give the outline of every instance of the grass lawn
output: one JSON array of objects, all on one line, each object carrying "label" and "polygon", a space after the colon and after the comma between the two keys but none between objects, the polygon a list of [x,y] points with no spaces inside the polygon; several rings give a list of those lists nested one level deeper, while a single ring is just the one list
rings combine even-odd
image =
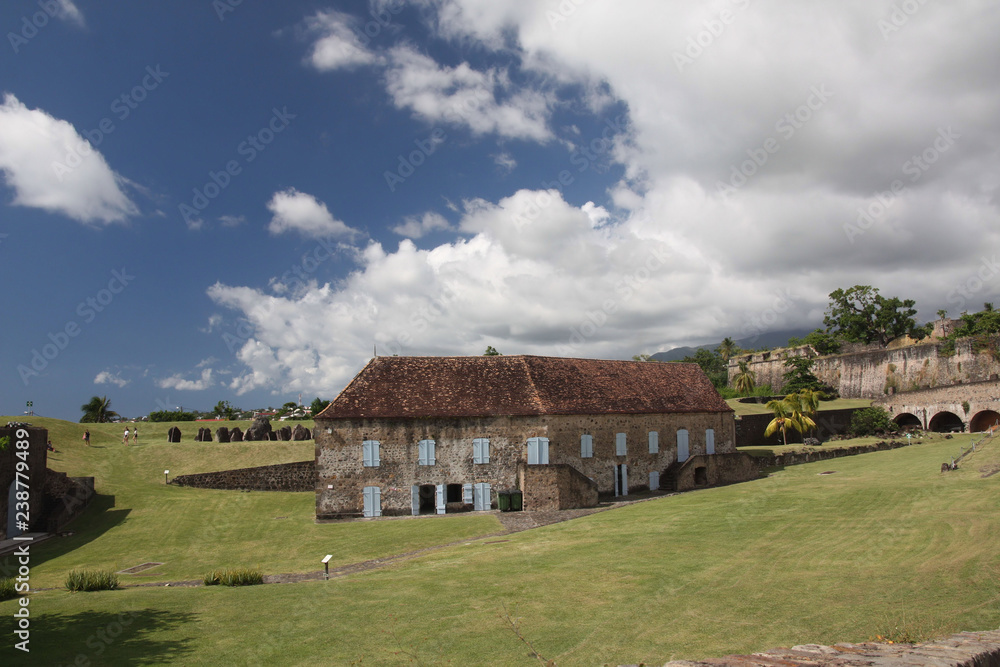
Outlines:
[{"label": "grass lawn", "polygon": [[[537,665],[504,616],[507,612],[539,653],[560,665],[653,664],[812,642],[860,641],[889,632],[934,636],[956,631],[997,628],[1000,620],[1000,475],[983,478],[981,470],[1000,467],[1000,437],[966,460],[958,471],[941,475],[939,465],[967,445],[968,437],[936,438],[908,448],[791,467],[754,482],[661,498],[530,531],[444,548],[383,568],[331,580],[244,588],[144,588],[95,593],[39,592],[32,596],[32,664],[68,664],[82,654],[94,664],[444,664]],[[135,523],[159,523],[158,539],[173,548],[212,549],[254,563],[242,535],[286,522],[248,512],[237,500],[221,501],[231,519],[215,546],[178,535],[187,514],[213,514],[188,498],[171,496],[153,477],[148,485],[129,493],[133,505],[142,501],[150,516]],[[368,540],[363,549],[392,551],[404,525],[430,531],[454,519],[404,520],[315,526],[309,517],[281,539],[315,541],[317,547],[341,548],[334,529],[358,528],[348,539]],[[92,538],[91,558],[109,558],[129,541],[105,548],[117,531],[135,530],[131,511],[127,520]],[[59,561],[77,556],[64,553],[37,566],[40,578]],[[11,618],[17,602],[0,602],[0,617]],[[13,637],[5,631],[0,655],[10,656]]]},{"label": "grass lawn", "polygon": [[[840,398],[828,401],[821,401],[819,408],[820,411],[870,407],[873,402],[869,399],[843,399]],[[740,403],[740,399],[727,399],[726,402],[735,410],[736,416],[740,416],[756,414],[772,414],[771,410],[767,409],[766,402],[762,403]]]}]

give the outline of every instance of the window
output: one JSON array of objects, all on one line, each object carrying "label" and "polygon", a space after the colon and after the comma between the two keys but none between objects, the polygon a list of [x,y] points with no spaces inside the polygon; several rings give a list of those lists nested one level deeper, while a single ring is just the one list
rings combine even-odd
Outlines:
[{"label": "window", "polygon": [[491,508],[491,487],[489,483],[478,483],[473,485],[474,511],[489,511]]},{"label": "window", "polygon": [[688,431],[685,429],[679,429],[677,432],[677,459],[679,463],[687,460],[689,456],[688,435]]},{"label": "window", "polygon": [[473,440],[473,462],[476,464],[485,464],[490,462],[489,439],[487,438],[477,438]]},{"label": "window", "polygon": [[658,432],[654,431],[650,431],[648,434],[648,450],[650,454],[656,454],[659,452],[658,439]]},{"label": "window", "polygon": [[549,439],[542,437],[534,437],[528,439],[527,443],[528,447],[528,464],[532,465],[549,464]]},{"label": "window", "polygon": [[378,467],[380,464],[380,456],[379,452],[380,448],[380,442],[376,440],[365,440],[363,443],[363,465],[366,467]]},{"label": "window", "polygon": [[418,442],[418,465],[435,465],[435,452],[436,444],[434,440],[426,439]]},{"label": "window", "polygon": [[474,504],[474,484],[464,484],[462,487],[463,498],[462,502],[467,505]]},{"label": "window", "polygon": [[588,434],[581,435],[581,458],[593,458],[593,443],[592,436]]},{"label": "window", "polygon": [[363,517],[380,517],[382,514],[381,509],[380,488],[376,486],[368,486],[363,488]]},{"label": "window", "polygon": [[706,449],[705,452],[710,455],[715,453],[714,433],[714,429],[706,429],[705,436]]},{"label": "window", "polygon": [[651,491],[655,491],[659,489],[660,483],[660,473],[657,471],[650,471],[649,474],[649,487]]},{"label": "window", "polygon": [[627,454],[626,435],[625,433],[616,433],[616,456],[624,456]]}]

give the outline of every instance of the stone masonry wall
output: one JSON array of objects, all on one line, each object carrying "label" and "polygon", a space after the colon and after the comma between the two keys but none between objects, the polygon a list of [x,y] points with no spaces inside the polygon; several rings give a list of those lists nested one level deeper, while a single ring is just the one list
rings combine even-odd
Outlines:
[{"label": "stone masonry wall", "polygon": [[230,490],[285,491],[294,492],[314,492],[316,487],[316,470],[315,461],[306,461],[257,467],[178,476],[171,480],[171,484],[200,488]]},{"label": "stone masonry wall", "polygon": [[548,510],[558,510],[596,506],[598,502],[598,489],[597,484],[569,465],[550,465],[526,466],[524,470],[523,484],[524,492],[524,509],[529,511]]},{"label": "stone masonry wall", "polygon": [[[615,464],[628,464],[629,489],[648,489],[649,471],[661,471],[676,459],[676,433],[681,427],[689,430],[689,453],[694,456],[705,452],[705,429],[714,428],[716,453],[735,451],[735,427],[732,413],[694,413],[662,415],[556,415],[513,417],[319,420],[314,431],[318,479],[317,517],[357,516],[363,512],[363,487],[379,486],[383,515],[411,514],[411,486],[422,485],[489,483],[494,491],[520,487],[521,472],[527,464],[526,441],[532,437],[549,437],[549,464],[568,464],[596,482],[601,493],[613,493]],[[380,441],[380,466],[363,467],[362,442],[367,439]],[[418,441],[431,438],[437,444],[435,465],[418,465]],[[473,464],[473,438],[490,438],[490,464]],[[580,434],[592,435],[593,457],[581,458]],[[627,455],[618,457],[615,452],[615,433],[626,432]],[[659,453],[649,454],[649,431],[659,433]]]},{"label": "stone masonry wall", "polygon": [[[0,539],[8,538],[8,520],[11,516],[16,520],[17,506],[14,513],[9,515],[9,490],[19,479],[21,486],[16,488],[16,492],[23,494],[20,498],[15,497],[14,502],[27,502],[28,529],[20,532],[29,532],[45,529],[46,521],[44,515],[44,491],[47,474],[47,456],[46,443],[49,435],[46,429],[33,427],[22,427],[10,428],[2,427],[0,431],[0,437],[8,438],[7,444],[0,453]],[[18,478],[18,471],[23,475]]]},{"label": "stone masonry wall", "polygon": [[874,348],[838,355],[818,356],[811,347],[792,348],[736,357],[730,361],[729,372],[730,383],[738,372],[738,361],[750,358],[750,369],[754,371],[757,385],[770,384],[777,394],[784,385],[785,359],[794,356],[809,356],[815,359],[813,371],[820,380],[836,388],[843,398],[879,398],[888,394],[964,383],[995,380],[1000,376],[1000,363],[991,351],[1000,347],[1000,336],[993,336],[982,340],[962,339],[956,341],[954,354],[941,356],[942,342],[932,342],[891,349]]},{"label": "stone masonry wall", "polygon": [[1000,406],[1000,380],[946,386],[885,396],[874,402],[883,407],[894,417],[906,413],[916,416],[924,428],[929,428],[935,416],[943,412],[949,412],[960,418],[965,426],[965,431],[974,430],[981,431],[995,423]]},{"label": "stone masonry wall", "polygon": [[[738,447],[761,445],[776,445],[783,444],[783,439],[780,431],[769,437],[763,436],[767,426],[773,419],[773,414],[756,414],[743,416],[736,421],[736,443]],[[824,441],[832,435],[846,433],[850,424],[852,416],[858,409],[842,409],[822,411],[818,412],[816,417],[817,429],[805,435],[808,437],[814,437]],[[789,429],[787,433],[787,439],[789,443],[801,443],[803,436],[793,429]]]}]

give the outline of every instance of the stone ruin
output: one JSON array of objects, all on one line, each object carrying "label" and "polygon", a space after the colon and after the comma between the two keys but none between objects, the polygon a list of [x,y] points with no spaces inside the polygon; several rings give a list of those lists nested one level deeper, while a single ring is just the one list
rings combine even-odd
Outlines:
[{"label": "stone ruin", "polygon": [[258,416],[254,418],[252,425],[245,432],[243,439],[246,441],[256,441],[277,440],[276,436],[272,430],[269,417],[263,416]]},{"label": "stone ruin", "polygon": [[173,443],[177,443],[181,442],[181,432],[179,428],[175,426],[176,427],[171,427],[168,431],[168,442]]},{"label": "stone ruin", "polygon": [[288,426],[282,426],[277,432],[278,436],[278,440],[283,441],[290,441],[292,436],[292,429]]},{"label": "stone ruin", "polygon": [[304,427],[300,424],[296,424],[296,425],[292,431],[292,441],[299,441],[308,440],[312,439],[312,435],[308,429]]},{"label": "stone ruin", "polygon": [[222,443],[226,443],[230,442],[230,435],[229,431],[227,427],[219,427],[216,432],[216,436],[217,442]]},{"label": "stone ruin", "polygon": [[229,435],[230,442],[242,442],[244,439],[243,433],[239,427],[234,427],[230,430]]}]

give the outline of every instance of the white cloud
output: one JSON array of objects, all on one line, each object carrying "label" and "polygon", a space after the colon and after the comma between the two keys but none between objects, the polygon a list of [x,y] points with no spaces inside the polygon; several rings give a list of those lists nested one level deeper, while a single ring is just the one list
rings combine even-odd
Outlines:
[{"label": "white cloud", "polygon": [[493,155],[494,163],[505,173],[510,173],[516,168],[517,162],[509,152],[501,152],[500,153]]},{"label": "white cloud", "polygon": [[224,215],[219,218],[220,223],[225,227],[231,228],[239,226],[246,222],[245,216]]},{"label": "white cloud", "polygon": [[443,231],[451,229],[451,226],[445,218],[439,214],[434,212],[427,212],[419,217],[414,216],[406,217],[402,223],[394,227],[392,231],[397,234],[411,238],[417,239],[435,231]]},{"label": "white cloud", "polygon": [[428,56],[422,54],[407,46],[398,46],[389,51],[389,66],[385,76],[387,90],[398,108],[410,108],[416,116],[430,123],[443,123],[465,126],[475,135],[494,134],[504,137],[546,142],[553,137],[548,125],[553,99],[549,93],[531,89],[513,90],[505,70],[492,68],[484,72],[475,70],[466,62],[454,67],[441,66]]},{"label": "white cloud", "polygon": [[70,123],[56,118],[39,109],[29,109],[12,94],[7,93],[0,108],[0,166],[7,184],[14,192],[13,204],[56,212],[85,223],[107,223],[121,222],[138,213],[138,209],[125,193],[122,187],[128,182],[109,167],[103,156],[78,134]]},{"label": "white cloud", "polygon": [[210,367],[202,370],[199,380],[189,380],[184,378],[182,374],[176,374],[169,377],[158,380],[157,384],[160,388],[169,389],[174,389],[184,391],[201,391],[209,388],[215,385],[212,379],[213,371]]},{"label": "white cloud", "polygon": [[319,71],[330,71],[338,69],[348,69],[360,66],[371,65],[380,62],[381,58],[366,48],[361,42],[355,29],[359,28],[359,21],[339,11],[321,11],[306,20],[307,29],[312,33],[321,35],[313,45],[308,62]]},{"label": "white cloud", "polygon": [[72,0],[56,0],[58,7],[57,16],[62,19],[75,23],[81,27],[85,27],[85,20],[82,14]]},{"label": "white cloud", "polygon": [[290,231],[296,231],[304,236],[317,238],[324,237],[350,237],[360,233],[332,216],[325,204],[317,200],[314,196],[290,188],[276,193],[266,206],[274,215],[267,229],[274,235]]},{"label": "white cloud", "polygon": [[112,373],[111,371],[102,371],[97,374],[94,379],[94,384],[112,384],[120,388],[129,384],[129,381],[121,377],[119,372]]}]

